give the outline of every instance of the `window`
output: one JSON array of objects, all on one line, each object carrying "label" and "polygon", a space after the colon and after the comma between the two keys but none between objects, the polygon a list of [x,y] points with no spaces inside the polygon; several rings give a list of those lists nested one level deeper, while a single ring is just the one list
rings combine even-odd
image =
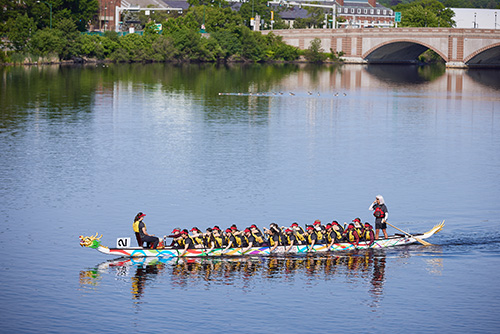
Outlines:
[{"label": "window", "polygon": [[378,16],[379,14],[380,16],[381,11],[379,8],[377,11]]},{"label": "window", "polygon": [[374,14],[374,9],[370,9],[370,14],[374,15],[372,14]]},{"label": "window", "polygon": [[367,14],[368,12],[368,10],[366,9],[364,9],[364,14]]},{"label": "window", "polygon": [[357,10],[357,14],[360,14],[361,13],[361,9],[358,8]]},{"label": "window", "polygon": [[344,8],[344,13],[348,13],[348,8]]},{"label": "window", "polygon": [[355,13],[355,9],[353,8],[351,8],[351,13],[355,14],[353,13]]},{"label": "window", "polygon": [[387,11],[385,10],[383,10],[383,15],[386,15]]}]

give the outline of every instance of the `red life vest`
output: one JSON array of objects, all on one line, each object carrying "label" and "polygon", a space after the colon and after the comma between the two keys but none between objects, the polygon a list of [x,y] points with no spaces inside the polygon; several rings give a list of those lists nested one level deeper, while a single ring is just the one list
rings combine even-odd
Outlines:
[{"label": "red life vest", "polygon": [[376,218],[383,218],[385,217],[385,213],[384,212],[380,207],[376,207],[373,214]]}]

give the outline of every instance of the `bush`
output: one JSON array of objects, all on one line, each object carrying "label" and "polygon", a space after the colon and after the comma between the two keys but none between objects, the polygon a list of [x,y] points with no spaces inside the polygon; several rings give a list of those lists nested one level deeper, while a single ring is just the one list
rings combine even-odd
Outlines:
[{"label": "bush", "polygon": [[327,55],[322,52],[324,51],[321,47],[321,40],[318,38],[316,38],[310,42],[310,45],[308,49],[304,51],[304,55],[306,59],[310,62],[315,63],[319,63],[323,62],[327,59]]}]

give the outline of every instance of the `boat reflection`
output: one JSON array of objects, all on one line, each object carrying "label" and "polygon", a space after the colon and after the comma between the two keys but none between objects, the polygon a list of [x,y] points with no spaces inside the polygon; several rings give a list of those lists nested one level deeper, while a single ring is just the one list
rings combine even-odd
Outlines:
[{"label": "boat reflection", "polygon": [[316,281],[326,281],[340,278],[350,282],[370,283],[369,293],[375,303],[382,294],[385,280],[386,255],[384,250],[371,250],[348,252],[341,252],[322,255],[265,257],[173,258],[166,259],[150,258],[142,258],[138,259],[122,258],[104,262],[93,268],[80,272],[80,286],[95,289],[100,283],[104,275],[112,274],[127,281],[130,276],[132,300],[139,300],[144,296],[147,285],[154,281],[164,280],[173,288],[178,288],[182,289],[203,284],[207,287],[221,285],[232,285],[241,286],[242,290],[251,289],[257,281],[276,280],[288,281],[303,280],[307,284]]}]

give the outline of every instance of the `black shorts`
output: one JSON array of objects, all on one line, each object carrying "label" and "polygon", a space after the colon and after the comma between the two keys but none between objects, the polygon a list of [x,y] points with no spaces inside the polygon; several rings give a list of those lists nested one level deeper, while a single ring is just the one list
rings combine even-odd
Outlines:
[{"label": "black shorts", "polygon": [[387,227],[386,223],[384,223],[381,221],[376,221],[375,226],[376,229],[387,229]]}]

